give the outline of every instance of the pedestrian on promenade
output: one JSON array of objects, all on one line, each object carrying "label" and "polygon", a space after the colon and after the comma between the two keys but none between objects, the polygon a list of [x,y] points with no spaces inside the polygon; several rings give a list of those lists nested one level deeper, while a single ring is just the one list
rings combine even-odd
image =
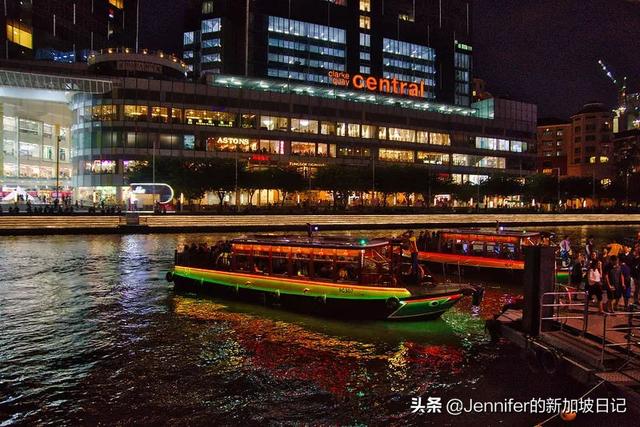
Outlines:
[{"label": "pedestrian on promenade", "polygon": [[624,301],[624,306],[626,312],[629,308],[629,301],[631,297],[631,270],[628,264],[627,258],[622,258],[620,264],[623,281],[623,285],[621,288],[622,297]]},{"label": "pedestrian on promenade", "polygon": [[571,244],[568,235],[565,235],[559,246],[560,248],[560,255],[562,262],[563,266],[568,266],[570,261],[571,249]]},{"label": "pedestrian on promenade", "polygon": [[623,250],[623,246],[617,242],[618,241],[614,239],[614,241],[608,245],[607,246],[608,252],[608,256],[615,256],[617,257]]},{"label": "pedestrian on promenade", "polygon": [[587,290],[589,302],[595,295],[598,306],[598,311],[600,314],[604,313],[603,305],[602,290],[602,274],[599,267],[598,261],[591,261],[587,275]]},{"label": "pedestrian on promenade", "polygon": [[583,286],[583,281],[584,275],[583,271],[584,265],[584,259],[581,253],[574,256],[572,265],[570,269],[570,278],[569,285],[579,291]]},{"label": "pedestrian on promenade", "polygon": [[619,301],[623,294],[624,288],[624,278],[618,257],[614,255],[609,257],[609,262],[605,268],[605,279],[607,295],[607,311],[612,312],[616,311],[618,307]]},{"label": "pedestrian on promenade", "polygon": [[586,243],[585,248],[587,259],[592,259],[592,253],[593,255],[596,251],[594,240],[593,236],[589,236]]}]

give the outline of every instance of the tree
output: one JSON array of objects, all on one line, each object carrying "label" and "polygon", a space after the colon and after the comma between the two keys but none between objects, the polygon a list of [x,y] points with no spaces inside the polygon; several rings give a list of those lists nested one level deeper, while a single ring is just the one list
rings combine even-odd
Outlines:
[{"label": "tree", "polygon": [[314,187],[331,192],[333,200],[333,206],[336,210],[338,206],[346,207],[349,197],[356,191],[366,191],[370,187],[368,170],[351,166],[337,165],[328,165],[319,169],[314,180]]},{"label": "tree", "polygon": [[560,180],[558,184],[558,191],[561,197],[565,199],[584,198],[592,197],[593,191],[593,179],[590,177],[581,177],[569,176],[571,177],[566,177]]},{"label": "tree", "polygon": [[535,199],[537,201],[543,203],[552,203],[557,197],[558,182],[557,177],[544,174],[536,174],[527,177],[524,189],[524,196],[530,201]]},{"label": "tree", "polygon": [[504,197],[516,195],[521,195],[523,192],[523,185],[516,177],[510,176],[504,173],[495,173],[481,183],[480,193],[484,196],[502,196]]},{"label": "tree", "polygon": [[[182,194],[189,202],[196,199],[202,198],[207,189],[207,184],[204,176],[201,162],[176,159],[175,158],[159,157],[155,163],[155,182],[166,183],[172,187],[177,195]],[[129,172],[129,182],[151,182],[154,176],[154,165],[148,162],[138,164],[133,170]]]},{"label": "tree", "polygon": [[273,181],[274,188],[279,190],[281,197],[281,205],[284,206],[288,193],[301,191],[309,187],[306,178],[297,170],[290,168],[273,168],[271,172],[271,178]]},{"label": "tree", "polygon": [[[235,190],[236,186],[236,164],[234,160],[222,159],[210,159],[201,164],[201,178],[205,184],[206,191],[216,191],[221,209],[227,194]],[[238,163],[238,185],[239,183],[240,175],[243,165]]]}]

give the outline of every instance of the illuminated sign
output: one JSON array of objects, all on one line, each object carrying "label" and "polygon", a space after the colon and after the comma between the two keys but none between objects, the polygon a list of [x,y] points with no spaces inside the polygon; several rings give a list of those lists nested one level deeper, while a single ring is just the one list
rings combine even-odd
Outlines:
[{"label": "illuminated sign", "polygon": [[166,204],[170,203],[173,199],[174,195],[174,191],[170,185],[162,183],[131,183],[130,186],[131,195],[132,200],[136,200],[136,196],[149,195],[158,195],[158,202],[161,204]]},{"label": "illuminated sign", "polygon": [[246,138],[221,137],[220,136],[217,140],[218,145],[219,144],[236,145],[248,145],[250,144],[250,140]]},{"label": "illuminated sign", "polygon": [[300,167],[322,167],[326,166],[325,164],[317,163],[301,162],[297,162],[291,161],[293,162],[289,162],[289,166]]},{"label": "illuminated sign", "polygon": [[249,160],[255,162],[267,162],[271,161],[270,156],[261,154],[255,154],[251,156],[250,156]]},{"label": "illuminated sign", "polygon": [[425,84],[423,80],[413,83],[399,80],[395,78],[390,79],[384,78],[379,78],[371,76],[366,77],[360,74],[356,74],[352,76],[347,72],[330,71],[328,75],[332,84],[338,86],[351,87],[355,89],[394,95],[406,95],[414,97],[424,97],[425,91]]}]

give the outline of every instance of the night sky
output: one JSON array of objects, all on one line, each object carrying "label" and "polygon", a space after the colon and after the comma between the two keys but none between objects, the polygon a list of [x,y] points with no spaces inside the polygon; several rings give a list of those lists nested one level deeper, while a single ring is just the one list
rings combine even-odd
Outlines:
[{"label": "night sky", "polygon": [[[474,43],[475,75],[486,80],[488,90],[494,94],[537,103],[540,117],[551,116],[565,118],[578,111],[584,102],[599,101],[614,107],[617,97],[616,87],[601,73],[597,60],[602,58],[617,77],[629,76],[629,89],[640,92],[640,0],[474,0]],[[141,0],[141,46],[178,52],[180,48],[185,6],[188,0]]]}]

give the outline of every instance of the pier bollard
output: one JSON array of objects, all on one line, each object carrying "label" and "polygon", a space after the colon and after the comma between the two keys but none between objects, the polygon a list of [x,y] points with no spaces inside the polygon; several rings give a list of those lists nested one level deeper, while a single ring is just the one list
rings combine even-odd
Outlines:
[{"label": "pier bollard", "polygon": [[548,292],[553,292],[554,287],[555,265],[555,252],[553,247],[543,246],[529,246],[524,248],[525,260],[524,283],[524,305],[522,323],[523,332],[531,336],[538,336],[540,332],[546,330],[546,326],[549,322],[542,321],[542,318],[553,316],[553,307],[541,307],[542,296]]}]

